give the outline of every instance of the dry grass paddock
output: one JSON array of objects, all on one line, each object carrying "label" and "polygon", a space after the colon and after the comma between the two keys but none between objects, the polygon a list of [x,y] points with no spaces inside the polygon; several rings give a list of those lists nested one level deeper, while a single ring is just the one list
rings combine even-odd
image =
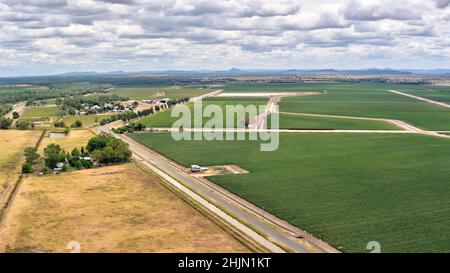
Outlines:
[{"label": "dry grass paddock", "polygon": [[15,199],[14,205],[9,212],[3,227],[0,231],[0,251],[21,251],[68,252],[67,245],[71,240],[81,243],[81,252],[244,252],[248,250],[220,228],[165,188],[154,178],[130,162],[129,164],[119,165],[47,176],[32,175],[25,177],[22,186]]}]

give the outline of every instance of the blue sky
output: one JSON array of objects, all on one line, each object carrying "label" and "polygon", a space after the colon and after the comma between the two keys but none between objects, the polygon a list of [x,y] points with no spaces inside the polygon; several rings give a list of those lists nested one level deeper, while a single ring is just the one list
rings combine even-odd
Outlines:
[{"label": "blue sky", "polygon": [[266,69],[289,68],[335,68],[339,69],[376,67],[381,68],[450,68],[450,0],[330,0],[298,1],[280,0],[265,1],[259,0],[161,0],[0,0],[0,76],[48,74],[76,71],[106,71],[121,70],[130,71],[176,69],[228,69],[232,67]]}]

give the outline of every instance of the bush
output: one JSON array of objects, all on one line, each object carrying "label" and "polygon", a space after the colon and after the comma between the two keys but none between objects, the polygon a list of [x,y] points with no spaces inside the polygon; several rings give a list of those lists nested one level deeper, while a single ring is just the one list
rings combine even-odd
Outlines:
[{"label": "bush", "polygon": [[22,173],[32,173],[33,169],[33,167],[31,163],[24,163],[22,166]]},{"label": "bush", "polygon": [[4,129],[3,130],[9,129],[12,124],[12,120],[9,118],[2,117],[0,120],[0,129]]},{"label": "bush", "polygon": [[91,161],[85,160],[81,160],[80,163],[83,168],[89,169],[93,167],[93,163]]},{"label": "bush", "polygon": [[66,136],[69,135],[70,131],[70,128],[65,128],[64,131],[64,133]]},{"label": "bush", "polygon": [[64,121],[60,120],[62,121],[58,121],[54,122],[54,127],[61,128],[65,127],[65,125]]},{"label": "bush", "polygon": [[41,169],[41,171],[42,173],[47,174],[51,173],[52,171],[49,167],[45,166]]},{"label": "bush", "polygon": [[81,121],[80,120],[76,120],[74,124],[73,123],[71,127],[76,128],[82,128],[83,125]]},{"label": "bush", "polygon": [[12,113],[13,117],[13,119],[18,119],[20,117],[19,113],[15,111],[15,112]]},{"label": "bush", "polygon": [[77,169],[79,170],[83,169],[83,165],[81,161],[79,160],[75,160],[77,161],[74,161],[70,163],[71,165],[72,166]]},{"label": "bush", "polygon": [[20,130],[26,130],[30,128],[31,124],[29,121],[25,120],[18,120],[16,123],[16,128]]}]

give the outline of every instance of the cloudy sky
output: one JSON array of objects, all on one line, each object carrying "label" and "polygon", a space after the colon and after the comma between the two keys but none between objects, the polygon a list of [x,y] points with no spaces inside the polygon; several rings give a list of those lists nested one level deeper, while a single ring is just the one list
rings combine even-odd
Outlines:
[{"label": "cloudy sky", "polygon": [[371,67],[412,68],[450,68],[450,0],[281,0],[70,0],[0,0],[0,76],[46,74],[74,71],[104,71],[123,70],[130,71],[172,69],[194,69],[265,68],[269,69],[284,68],[367,68]]}]

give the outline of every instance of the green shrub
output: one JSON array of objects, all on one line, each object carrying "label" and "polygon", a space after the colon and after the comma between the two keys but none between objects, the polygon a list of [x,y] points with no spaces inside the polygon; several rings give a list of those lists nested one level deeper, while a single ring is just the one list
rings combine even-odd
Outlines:
[{"label": "green shrub", "polygon": [[24,163],[22,166],[22,173],[32,173],[33,169],[33,168],[32,164],[27,162],[28,163]]}]

